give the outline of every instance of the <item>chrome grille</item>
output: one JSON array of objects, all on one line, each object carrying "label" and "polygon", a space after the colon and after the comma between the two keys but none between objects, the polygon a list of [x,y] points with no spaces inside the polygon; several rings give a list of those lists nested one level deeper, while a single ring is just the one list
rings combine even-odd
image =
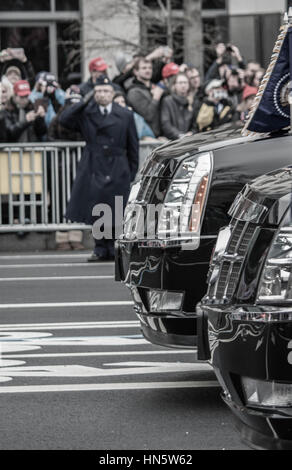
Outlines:
[{"label": "chrome grille", "polygon": [[248,246],[253,235],[257,224],[249,223],[244,233],[237,251],[238,254],[243,256],[246,254]]},{"label": "chrome grille", "polygon": [[143,178],[143,179],[139,192],[137,196],[137,201],[135,202],[145,202],[149,203],[153,191],[155,187],[157,182],[157,178],[155,177],[147,176]]},{"label": "chrome grille", "polygon": [[233,228],[232,238],[231,239],[228,246],[228,253],[232,254],[237,252],[238,244],[242,233],[243,227],[244,229],[245,222],[240,221],[236,221],[236,223]]},{"label": "chrome grille", "polygon": [[[208,291],[206,297],[206,302],[217,303],[228,302],[234,294],[239,278],[242,264],[240,260],[237,259],[237,256],[244,257],[247,251],[250,242],[253,236],[256,226],[256,224],[241,221],[236,221],[231,225],[233,226],[231,236],[230,238],[224,254],[219,265],[215,263],[211,266],[211,270],[209,280],[212,279],[213,272],[218,271],[217,276],[214,276],[214,280],[209,282]],[[225,255],[227,259],[223,259]]]},{"label": "chrome grille", "polygon": [[[151,171],[146,175],[142,175],[140,182],[140,187],[137,195],[133,201],[127,207],[130,207],[128,214],[126,207],[124,221],[123,234],[124,239],[128,239],[132,240],[137,239],[142,239],[147,235],[149,227],[149,222],[147,219],[147,211],[144,210],[147,204],[151,204],[155,197],[156,191],[161,181],[164,180],[163,173],[165,166],[163,162],[160,163],[156,162],[150,169]],[[133,213],[139,215],[137,224],[140,224],[140,228],[144,227],[145,231],[137,229],[137,225],[132,226],[132,217]],[[154,222],[153,234],[155,232],[155,220]]]}]

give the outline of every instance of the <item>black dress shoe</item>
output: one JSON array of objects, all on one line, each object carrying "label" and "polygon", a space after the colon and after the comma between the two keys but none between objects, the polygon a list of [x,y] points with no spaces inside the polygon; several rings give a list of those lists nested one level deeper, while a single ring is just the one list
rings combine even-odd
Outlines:
[{"label": "black dress shoe", "polygon": [[87,260],[87,262],[99,262],[106,261],[109,259],[105,256],[103,256],[93,253],[92,254]]}]

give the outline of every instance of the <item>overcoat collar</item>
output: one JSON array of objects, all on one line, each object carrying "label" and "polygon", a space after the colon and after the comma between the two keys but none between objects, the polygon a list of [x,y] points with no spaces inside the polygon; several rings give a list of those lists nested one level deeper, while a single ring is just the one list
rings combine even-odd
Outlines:
[{"label": "overcoat collar", "polygon": [[111,126],[116,125],[116,118],[122,119],[123,109],[121,106],[116,103],[112,104],[112,112],[105,117],[100,112],[99,106],[96,102],[92,100],[85,110],[85,114],[97,125],[99,129]]}]

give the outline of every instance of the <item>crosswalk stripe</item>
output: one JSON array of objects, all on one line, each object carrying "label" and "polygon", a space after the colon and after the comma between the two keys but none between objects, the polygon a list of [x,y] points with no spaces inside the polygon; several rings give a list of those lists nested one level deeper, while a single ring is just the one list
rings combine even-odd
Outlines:
[{"label": "crosswalk stripe", "polygon": [[65,302],[31,303],[26,303],[0,304],[0,309],[4,310],[7,309],[15,309],[36,308],[50,308],[73,307],[89,307],[98,306],[96,307],[103,306],[122,306],[133,305],[133,301],[94,301],[92,302]]},{"label": "crosswalk stripe", "polygon": [[111,267],[115,264],[112,262],[108,262],[90,263],[86,262],[82,263],[75,262],[77,263],[55,263],[39,264],[35,263],[31,264],[5,264],[0,265],[0,269],[21,268],[37,268],[58,267],[78,267],[85,266],[89,268],[89,267],[93,267],[96,269],[98,264],[98,267],[103,266],[101,267],[107,266]]},{"label": "crosswalk stripe", "polygon": [[28,354],[6,354],[3,357],[10,359],[16,358],[34,358],[71,357],[91,357],[124,356],[135,356],[158,355],[169,355],[176,354],[174,355],[187,354],[196,355],[197,347],[192,350],[179,350],[173,349],[169,350],[149,351],[113,351],[91,352],[63,353],[44,353],[34,354],[36,353]]},{"label": "crosswalk stripe", "polygon": [[77,329],[94,328],[104,328],[137,327],[140,325],[139,321],[133,320],[124,320],[118,321],[106,321],[84,322],[69,322],[47,323],[43,323],[9,324],[5,324],[0,326],[0,333],[7,330],[11,331],[20,330],[26,330],[30,331],[34,330],[55,329],[72,329],[79,328]]},{"label": "crosswalk stripe", "polygon": [[98,276],[61,276],[39,277],[21,277],[5,278],[1,278],[0,276],[0,282],[13,282],[34,281],[58,281],[79,280],[77,281],[84,280],[97,280],[114,279],[114,276],[110,275],[106,275],[102,276]]},{"label": "crosswalk stripe", "polygon": [[9,255],[0,255],[0,260],[4,260],[23,259],[50,259],[55,258],[60,259],[65,258],[77,258],[75,259],[81,258],[85,258],[91,254],[91,252],[89,251],[83,251],[82,253],[78,253],[58,254],[54,253],[50,254],[23,254],[17,255],[13,254]]},{"label": "crosswalk stripe", "polygon": [[27,393],[62,392],[103,391],[125,390],[160,389],[171,389],[200,388],[221,387],[217,381],[187,381],[165,382],[161,381],[159,382],[147,382],[125,383],[114,383],[86,384],[47,385],[27,386],[10,386],[0,387],[0,394],[11,393]]}]

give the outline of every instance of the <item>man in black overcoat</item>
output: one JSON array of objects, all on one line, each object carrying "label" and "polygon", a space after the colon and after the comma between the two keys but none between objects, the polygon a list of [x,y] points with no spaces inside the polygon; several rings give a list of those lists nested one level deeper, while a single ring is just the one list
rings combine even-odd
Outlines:
[{"label": "man in black overcoat", "polygon": [[[88,95],[78,103],[69,107],[62,112],[59,119],[62,126],[80,131],[86,142],[86,146],[79,164],[72,190],[71,198],[67,207],[66,218],[72,221],[93,224],[96,219],[92,214],[93,208],[98,204],[107,204],[112,210],[114,226],[115,206],[115,196],[122,196],[124,208],[128,198],[131,181],[133,181],[138,167],[138,156],[139,144],[133,115],[132,111],[112,102],[114,91],[112,84],[107,77],[100,77],[94,88],[94,94]],[[104,238],[99,240],[95,239],[95,249],[89,261],[100,261],[114,258],[114,238],[109,240]]]}]

